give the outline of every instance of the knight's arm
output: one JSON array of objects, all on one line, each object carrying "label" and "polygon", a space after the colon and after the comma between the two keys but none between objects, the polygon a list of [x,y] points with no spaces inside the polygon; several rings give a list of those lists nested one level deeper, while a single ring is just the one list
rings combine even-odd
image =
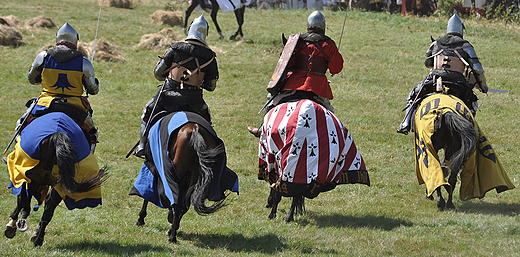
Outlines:
[{"label": "knight's arm", "polygon": [[47,51],[41,51],[36,57],[29,71],[28,76],[28,80],[31,84],[35,85],[41,83],[42,80],[41,75],[43,65],[45,58],[47,55]]},{"label": "knight's arm", "polygon": [[208,64],[208,69],[205,76],[204,80],[202,83],[201,87],[209,91],[214,91],[216,88],[217,82],[219,78],[218,67],[216,59],[215,58],[209,66]]},{"label": "knight's arm", "polygon": [[171,65],[171,58],[169,52],[170,51],[166,51],[157,63],[154,68],[154,75],[156,79],[160,81],[164,81],[168,75],[169,74],[163,74]]},{"label": "knight's arm", "polygon": [[94,95],[98,93],[99,91],[99,82],[97,78],[95,78],[94,70],[91,62],[84,56],[83,59],[83,85],[85,88],[88,94]]},{"label": "knight's arm", "polygon": [[463,49],[470,57],[470,59],[472,67],[472,73],[474,78],[470,78],[470,80],[475,80],[476,84],[482,92],[486,93],[488,90],[483,68],[473,47],[471,46]]},{"label": "knight's arm", "polygon": [[431,57],[433,54],[433,49],[437,44],[437,42],[435,40],[430,46],[426,53],[426,57],[424,63],[426,67],[432,69],[434,65],[434,58],[431,58]]}]

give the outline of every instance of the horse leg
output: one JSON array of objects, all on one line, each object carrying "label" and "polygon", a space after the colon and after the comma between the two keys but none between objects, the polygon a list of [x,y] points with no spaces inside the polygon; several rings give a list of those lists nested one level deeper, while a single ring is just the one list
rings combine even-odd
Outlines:
[{"label": "horse leg", "polygon": [[17,197],[17,205],[13,213],[10,215],[8,224],[6,226],[6,230],[5,228],[4,235],[8,238],[13,238],[16,234],[18,217],[21,211],[22,213],[22,218],[25,219],[29,214],[30,208],[30,199],[27,195],[26,190],[26,184],[24,183],[21,188],[21,192]]},{"label": "horse leg", "polygon": [[54,212],[56,208],[62,200],[62,199],[58,192],[53,188],[50,194],[46,199],[45,204],[44,211],[39,223],[38,227],[35,231],[30,240],[34,243],[34,246],[41,246],[44,240],[45,232],[46,227],[51,220],[53,216]]},{"label": "horse leg", "polygon": [[236,19],[238,24],[238,28],[234,35],[233,34],[230,38],[230,40],[235,40],[238,35],[240,35],[241,38],[243,38],[242,26],[244,22],[244,20],[245,6],[241,6],[243,7],[237,9],[234,11]]},{"label": "horse leg", "polygon": [[148,201],[146,200],[144,200],[142,207],[139,213],[139,216],[136,222],[135,221],[135,225],[139,226],[143,226],[145,225],[145,221],[144,220],[147,215],[147,211]]},{"label": "horse leg", "polygon": [[224,39],[224,37],[219,26],[217,22],[217,15],[219,8],[218,3],[215,1],[217,0],[211,0],[212,5],[211,16],[213,22],[219,35],[220,39]]},{"label": "horse leg", "polygon": [[448,183],[450,184],[450,189],[447,189],[449,194],[447,202],[447,208],[450,209],[455,209],[455,207],[452,201],[453,196],[453,192],[455,188],[457,181],[457,172],[453,172],[452,170],[448,179]]},{"label": "horse leg", "polygon": [[441,188],[442,187],[438,187],[436,190],[438,198],[437,203],[438,210],[443,211],[445,207],[445,201],[442,195]]},{"label": "horse leg", "polygon": [[185,17],[183,29],[184,29],[184,33],[187,35],[188,33],[187,24],[190,16],[192,12],[196,7],[198,4],[199,6],[199,0],[192,0],[191,4],[190,5],[187,9],[185,13]]},{"label": "horse leg", "polygon": [[290,210],[288,215],[286,219],[286,222],[293,222],[294,220],[294,216],[300,214],[298,215],[302,215],[303,213],[303,211],[304,199],[302,195],[297,195],[299,196],[293,196],[293,200],[292,201]]},{"label": "horse leg", "polygon": [[271,210],[271,211],[268,217],[269,219],[273,219],[276,217],[277,209],[278,205],[281,200],[282,196],[277,192],[273,189],[271,189],[270,195],[269,197],[270,199],[272,195]]}]

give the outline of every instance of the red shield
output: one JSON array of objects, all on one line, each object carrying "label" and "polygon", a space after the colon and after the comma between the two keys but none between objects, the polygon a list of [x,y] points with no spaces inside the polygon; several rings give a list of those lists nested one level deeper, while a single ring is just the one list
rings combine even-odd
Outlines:
[{"label": "red shield", "polygon": [[301,34],[299,33],[295,35],[290,35],[288,39],[274,71],[269,83],[267,87],[267,91],[274,95],[282,88],[285,80],[287,76],[287,65],[292,55],[296,45]]}]

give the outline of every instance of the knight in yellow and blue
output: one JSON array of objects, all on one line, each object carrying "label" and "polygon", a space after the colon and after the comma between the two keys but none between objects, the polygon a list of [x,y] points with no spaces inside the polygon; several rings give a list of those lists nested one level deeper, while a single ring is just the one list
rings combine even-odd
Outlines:
[{"label": "knight in yellow and blue", "polygon": [[98,138],[97,130],[92,119],[92,111],[87,96],[82,96],[85,91],[89,94],[96,95],[99,91],[99,81],[95,76],[92,64],[77,48],[79,36],[75,29],[69,24],[65,23],[58,31],[56,37],[56,45],[45,51],[40,52],[36,57],[29,71],[28,78],[29,82],[34,85],[41,84],[42,88],[42,92],[39,98],[31,100],[27,104],[28,110],[17,123],[17,131],[19,126],[24,126],[34,118],[50,112],[63,112],[73,119],[81,128],[87,132],[91,146],[91,150],[93,150]]}]

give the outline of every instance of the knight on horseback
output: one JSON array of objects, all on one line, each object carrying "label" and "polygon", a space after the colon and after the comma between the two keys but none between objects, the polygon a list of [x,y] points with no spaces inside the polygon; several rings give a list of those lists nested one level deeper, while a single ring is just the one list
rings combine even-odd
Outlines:
[{"label": "knight on horseback", "polygon": [[487,93],[488,89],[482,66],[473,47],[468,41],[463,39],[464,23],[455,13],[448,21],[446,35],[437,38],[430,46],[426,53],[425,66],[431,69],[429,74],[424,78],[422,82],[414,87],[409,94],[407,100],[406,113],[404,119],[397,130],[398,133],[407,134],[413,129],[411,124],[412,118],[416,108],[422,99],[431,94],[437,92],[443,92],[455,96],[464,101],[475,117],[478,106],[477,97],[472,90],[476,86],[482,93]]},{"label": "knight on horseback", "polygon": [[203,98],[202,88],[211,91],[215,90],[217,81],[219,76],[215,52],[210,49],[206,42],[209,26],[203,14],[193,21],[190,27],[188,35],[184,42],[176,42],[171,44],[169,49],[165,52],[158,63],[154,66],[154,74],[156,79],[164,82],[159,92],[148,102],[143,110],[140,134],[141,136],[140,141],[133,154],[139,157],[144,156],[144,148],[146,141],[147,131],[152,124],[148,124],[155,115],[160,112],[169,113],[176,111],[192,111],[200,114],[209,122],[211,122],[211,117],[209,109]]},{"label": "knight on horseback", "polygon": [[85,90],[87,94],[96,95],[99,91],[99,81],[95,76],[92,64],[77,48],[79,36],[75,29],[69,24],[65,23],[58,31],[56,37],[56,44],[47,50],[40,52],[36,57],[28,73],[28,81],[34,85],[41,84],[42,88],[42,92],[38,98],[31,99],[26,105],[28,109],[24,114],[17,122],[16,130],[18,134],[33,119],[50,112],[63,112],[73,119],[85,132],[91,146],[91,150],[94,151],[96,143],[98,143],[98,135],[97,130],[92,119],[92,110],[87,97],[82,95]]},{"label": "knight on horseback", "polygon": [[[334,113],[334,109],[330,103],[333,98],[333,94],[326,75],[328,69],[332,75],[338,74],[343,68],[343,58],[334,41],[329,37],[325,35],[326,24],[324,15],[318,11],[314,11],[308,16],[307,23],[307,32],[300,35],[297,43],[287,65],[288,72],[285,81],[281,83],[279,91],[276,95],[272,96],[270,107],[275,106],[281,103],[297,101],[303,99],[309,99],[323,106]],[[249,126],[248,130],[257,137],[260,133],[257,128]]]}]

